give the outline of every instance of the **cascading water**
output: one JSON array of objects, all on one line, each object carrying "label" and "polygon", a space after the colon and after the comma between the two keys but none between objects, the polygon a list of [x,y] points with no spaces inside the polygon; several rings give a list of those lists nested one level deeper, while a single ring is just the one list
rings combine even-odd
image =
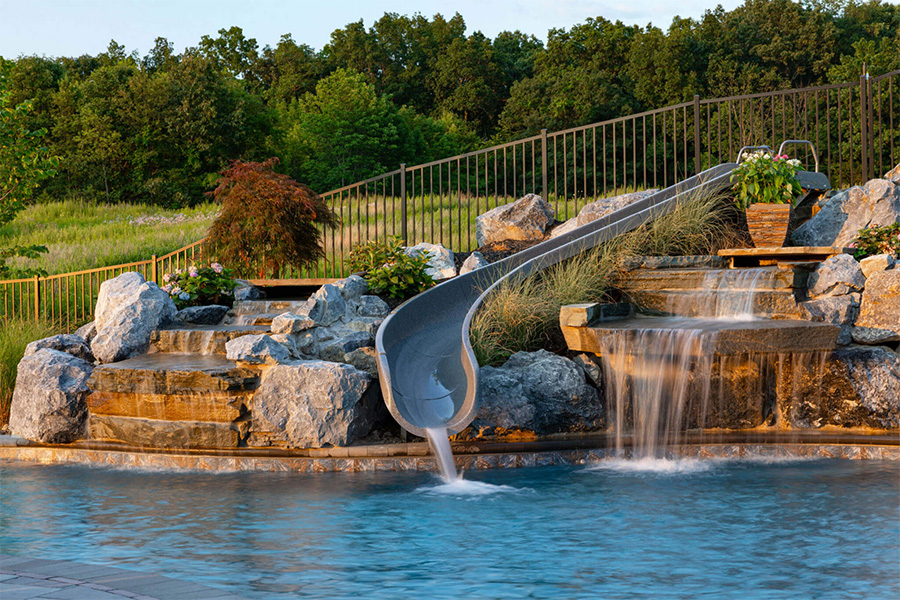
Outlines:
[{"label": "cascading water", "polygon": [[437,460],[442,479],[447,483],[451,483],[459,479],[449,441],[447,430],[444,428],[428,428],[426,431],[429,442]]}]

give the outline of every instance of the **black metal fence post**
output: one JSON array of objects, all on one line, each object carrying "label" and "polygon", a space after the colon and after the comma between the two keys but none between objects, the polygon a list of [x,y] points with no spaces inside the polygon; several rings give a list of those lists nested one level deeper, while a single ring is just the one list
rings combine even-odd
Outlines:
[{"label": "black metal fence post", "polygon": [[695,149],[694,153],[695,165],[694,173],[695,175],[700,173],[702,169],[701,162],[701,155],[700,142],[701,138],[700,121],[700,99],[699,95],[695,94],[694,97],[693,107],[694,111],[694,141]]},{"label": "black metal fence post", "polygon": [[400,184],[401,206],[401,235],[405,245],[407,242],[407,202],[406,179],[406,164],[401,162],[400,169]]},{"label": "black metal fence post", "polygon": [[542,195],[545,201],[549,202],[548,195],[548,166],[547,162],[548,158],[547,145],[547,129],[542,129],[541,134],[542,169]]},{"label": "black metal fence post", "polygon": [[860,113],[861,169],[860,167],[861,177],[860,184],[864,183],[869,173],[868,157],[869,153],[868,127],[867,120],[868,113],[867,106],[867,79],[865,73],[860,76],[859,91],[860,89]]}]

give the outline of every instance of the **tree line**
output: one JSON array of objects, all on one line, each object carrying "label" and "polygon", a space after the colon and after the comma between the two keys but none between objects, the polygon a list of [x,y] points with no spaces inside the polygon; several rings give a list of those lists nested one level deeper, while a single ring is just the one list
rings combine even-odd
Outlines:
[{"label": "tree line", "polygon": [[328,45],[317,51],[285,34],[275,47],[261,46],[238,27],[223,29],[179,54],[167,39],[160,37],[144,57],[112,41],[105,53],[72,57],[20,56],[12,62],[8,83],[10,106],[30,100],[25,126],[32,131],[47,130],[43,143],[60,159],[57,177],[44,181],[35,193],[49,199],[74,195],[103,202],[138,201],[178,207],[201,201],[230,160],[280,158],[279,170],[321,192],[396,168],[401,162],[420,163],[540,132],[576,126],[702,97],[714,97],[857,80],[865,65],[872,76],[900,68],[900,6],[877,0],[749,0],[733,10],[711,9],[698,19],[676,17],[667,28],[631,26],[597,17],[564,29],[550,29],[546,43],[518,31],[505,31],[490,39],[478,31],[468,34],[463,17],[386,14],[367,29],[361,19],[333,32]]}]

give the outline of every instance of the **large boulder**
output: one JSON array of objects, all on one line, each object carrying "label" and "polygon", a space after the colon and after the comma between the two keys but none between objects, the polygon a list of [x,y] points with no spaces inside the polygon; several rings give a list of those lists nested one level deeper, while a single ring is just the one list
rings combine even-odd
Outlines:
[{"label": "large boulder", "polygon": [[308,317],[296,315],[290,312],[285,312],[273,318],[270,328],[271,332],[277,334],[290,334],[299,332],[315,326],[315,322]]},{"label": "large boulder", "polygon": [[826,296],[837,296],[862,291],[866,283],[866,279],[857,261],[851,256],[847,254],[838,254],[822,262],[808,278],[809,294],[812,298],[818,298]]},{"label": "large boulder", "polygon": [[800,310],[802,318],[811,321],[829,323],[842,326],[836,342],[840,345],[846,345],[851,342],[853,326],[859,314],[860,300],[860,294],[855,293],[838,296],[831,296],[799,303]]},{"label": "large boulder", "polygon": [[410,247],[404,251],[411,256],[427,256],[428,260],[426,272],[434,281],[439,281],[453,277],[457,274],[453,252],[440,244],[432,244],[423,242]]},{"label": "large boulder", "polygon": [[805,368],[791,368],[783,371],[792,374],[792,380],[785,382],[785,391],[779,395],[780,412],[789,425],[800,428],[819,427],[830,425],[849,427],[872,427],[882,429],[895,429],[900,427],[900,354],[885,347],[871,347],[855,345],[836,349],[820,370],[817,359]]},{"label": "large boulder", "polygon": [[388,304],[378,296],[370,295],[362,295],[357,300],[355,306],[355,313],[360,317],[384,319],[390,312],[390,308]]},{"label": "large boulder", "polygon": [[86,399],[90,392],[87,383],[93,371],[91,364],[71,354],[48,348],[42,348],[20,360],[10,411],[10,429],[13,434],[33,441],[48,443],[68,443],[83,437],[88,413]]},{"label": "large boulder", "polygon": [[351,276],[338,281],[333,284],[340,292],[346,303],[351,303],[367,293],[369,287],[367,281],[362,277],[358,275],[349,275]]},{"label": "large boulder", "polygon": [[90,345],[93,339],[96,335],[97,331],[96,325],[94,321],[92,321],[80,327],[75,331],[75,335],[79,336],[84,340],[86,344]]},{"label": "large boulder", "polygon": [[506,240],[542,240],[547,230],[554,222],[554,211],[550,205],[539,196],[535,194],[529,194],[515,202],[494,208],[476,218],[476,239],[478,246]]},{"label": "large boulder", "polygon": [[866,279],[876,272],[892,269],[896,261],[895,257],[891,254],[882,253],[884,254],[873,255],[860,260],[860,267]]},{"label": "large boulder", "polygon": [[544,350],[534,352],[521,352],[514,354],[501,368],[485,367],[480,370],[481,401],[473,427],[477,429],[495,428],[531,431],[539,435],[563,432],[593,431],[603,428],[603,408],[597,391],[587,384],[583,370],[572,361]]},{"label": "large boulder", "polygon": [[580,210],[576,220],[576,226],[582,226],[645,198],[657,192],[656,188],[643,191],[628,193],[613,197],[600,199],[586,205]]},{"label": "large boulder", "polygon": [[265,298],[265,292],[248,281],[241,279],[237,279],[236,282],[237,286],[233,289],[233,295],[235,302],[261,299]]},{"label": "large boulder", "polygon": [[799,246],[825,246],[846,247],[856,238],[860,229],[868,227],[889,225],[900,220],[900,185],[887,179],[873,179],[861,187],[857,186],[841,191],[828,200],[817,214],[797,229],[792,236],[792,243]]},{"label": "large boulder", "polygon": [[281,343],[264,334],[259,335],[246,335],[235,338],[227,342],[225,346],[227,359],[252,364],[275,364],[291,361],[291,351]]},{"label": "large boulder", "polygon": [[377,396],[368,392],[372,376],[349,365],[322,361],[301,361],[296,363],[274,366],[265,373],[259,388],[254,395],[251,415],[252,421],[249,443],[253,445],[276,444],[302,448],[317,448],[329,445],[344,446],[367,434],[371,429],[377,417]]},{"label": "large boulder", "polygon": [[343,318],[347,311],[347,304],[338,287],[333,284],[325,284],[310,297],[305,306],[296,311],[297,315],[311,319],[318,326],[328,326]]},{"label": "large boulder", "polygon": [[24,356],[29,356],[42,349],[46,348],[56,350],[67,353],[90,363],[94,363],[94,357],[88,345],[83,338],[77,335],[69,334],[61,334],[35,341],[28,344],[25,349]]},{"label": "large boulder", "polygon": [[900,270],[895,270],[875,272],[866,281],[866,286],[862,298],[859,317],[856,322],[856,327],[853,332],[854,340],[860,343],[873,344],[900,340]]},{"label": "large boulder", "polygon": [[98,332],[91,343],[91,349],[96,359],[104,363],[119,361],[145,352],[149,349],[151,333],[163,325],[172,321],[175,317],[177,310],[171,298],[153,282],[147,282],[140,273],[128,272],[101,284],[95,312],[95,325]]}]

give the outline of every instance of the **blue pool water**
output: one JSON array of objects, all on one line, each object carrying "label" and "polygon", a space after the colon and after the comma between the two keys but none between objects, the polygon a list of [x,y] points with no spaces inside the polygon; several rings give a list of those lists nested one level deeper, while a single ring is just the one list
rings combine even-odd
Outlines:
[{"label": "blue pool water", "polygon": [[251,598],[742,598],[900,598],[900,468],[896,462],[832,460],[773,462],[731,461],[656,463],[649,470],[633,463],[609,462],[600,466],[552,467],[467,473],[466,478],[486,485],[442,485],[434,476],[420,473],[380,473],[303,475],[258,473],[226,474],[146,472],[0,462],[0,551],[11,554],[94,563],[153,572],[221,588]]}]

